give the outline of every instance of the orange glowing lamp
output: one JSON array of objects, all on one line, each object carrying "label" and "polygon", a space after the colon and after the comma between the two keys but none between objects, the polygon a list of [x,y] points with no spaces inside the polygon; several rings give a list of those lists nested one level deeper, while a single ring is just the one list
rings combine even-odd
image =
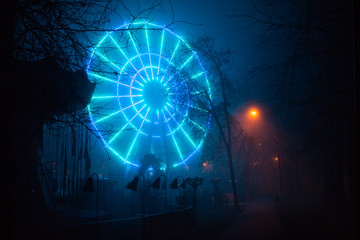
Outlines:
[{"label": "orange glowing lamp", "polygon": [[250,109],[249,114],[250,117],[253,118],[257,118],[259,114],[257,109]]}]

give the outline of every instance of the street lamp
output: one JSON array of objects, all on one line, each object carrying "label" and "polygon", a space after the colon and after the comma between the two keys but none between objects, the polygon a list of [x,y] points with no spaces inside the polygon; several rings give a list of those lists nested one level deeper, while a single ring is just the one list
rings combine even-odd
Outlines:
[{"label": "street lamp", "polygon": [[[180,175],[175,178],[170,185],[170,188],[174,190],[177,189],[179,190],[178,192],[179,196],[177,197],[176,198],[177,204],[182,205],[180,206],[185,205],[185,190],[187,181],[183,179],[185,178],[184,177]],[[183,196],[180,195],[180,193],[179,187],[183,189]],[[182,179],[182,183],[179,185],[178,177]]]},{"label": "street lamp", "polygon": [[[277,199],[281,199],[282,195],[282,182],[281,167],[279,143],[278,129],[277,128],[275,124],[274,126],[275,136],[276,152],[276,156],[273,160],[277,162],[278,174],[278,176],[279,186]],[[253,107],[248,110],[248,115],[251,121],[253,121],[255,124],[255,120],[258,120],[260,116],[260,112],[257,108]]]},{"label": "street lamp", "polygon": [[280,155],[279,142],[277,134],[276,135],[276,141],[275,139],[276,146],[277,156],[275,158],[276,163],[277,161],[278,171],[279,185],[278,200],[280,200],[282,196],[282,183],[281,174],[280,159]]},{"label": "street lamp", "polygon": [[254,108],[253,108],[249,109],[249,110],[248,114],[250,118],[255,119],[259,117],[259,113],[258,109]]},{"label": "street lamp", "polygon": [[138,182],[139,178],[139,176],[142,176],[143,180],[143,197],[142,206],[142,210],[143,218],[145,215],[145,178],[143,174],[137,174],[139,175],[135,176],[133,180],[127,184],[126,188],[133,191],[137,191]]},{"label": "street lamp", "polygon": [[[186,182],[184,185],[184,177],[182,176],[177,176],[170,185],[170,188],[173,189],[178,189],[180,185],[181,188],[182,186],[183,190],[186,186]],[[182,180],[182,182],[179,186],[178,181],[178,178],[181,178]]]},{"label": "street lamp", "polygon": [[185,181],[191,185],[194,191],[193,202],[194,202],[193,205],[195,217],[196,219],[196,213],[197,209],[196,202],[196,191],[198,186],[202,184],[203,180],[203,178],[199,177],[201,178],[196,177],[194,178],[187,178]]},{"label": "street lamp", "polygon": [[165,194],[165,213],[167,210],[167,190],[166,183],[167,179],[166,181],[166,176],[163,174],[161,174],[161,175],[157,177],[151,185],[152,188],[159,190],[160,188],[160,181],[161,177],[164,177],[164,184],[165,188],[164,186]]},{"label": "street lamp", "polygon": [[219,182],[220,184],[221,179],[218,177],[216,178],[211,178],[210,181],[213,185],[214,189],[214,194],[215,208],[217,209],[219,206],[220,199],[219,198],[219,191],[220,193],[218,186]]},{"label": "street lamp", "polygon": [[184,189],[185,191],[186,185],[187,181],[188,182],[190,178],[185,178],[187,179],[183,180],[183,182],[178,186]]},{"label": "street lamp", "polygon": [[145,187],[145,176],[142,174],[137,174],[132,181],[127,184],[126,188],[133,191],[137,191],[137,189],[139,177],[140,175],[143,179],[143,193],[142,210],[142,230],[141,228],[142,235],[142,239],[145,239],[145,233],[146,229],[145,222]]},{"label": "street lamp", "polygon": [[94,176],[95,175],[97,179],[96,188],[96,239],[100,238],[99,237],[98,228],[98,209],[99,189],[99,177],[96,173],[92,173],[88,178],[88,179],[83,188],[83,191],[86,192],[94,192],[94,185],[92,176]]}]

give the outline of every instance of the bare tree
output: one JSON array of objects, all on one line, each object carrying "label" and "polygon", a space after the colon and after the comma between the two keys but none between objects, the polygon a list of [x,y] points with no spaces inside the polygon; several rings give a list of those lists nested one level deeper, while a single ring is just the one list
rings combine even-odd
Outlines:
[{"label": "bare tree", "polygon": [[[225,150],[227,160],[229,168],[234,198],[234,206],[235,210],[239,210],[239,202],[235,178],[233,153],[234,141],[239,141],[242,132],[239,126],[235,127],[235,120],[229,110],[231,102],[229,98],[233,89],[228,78],[228,73],[231,51],[223,49],[216,49],[215,42],[210,36],[204,36],[194,37],[190,42],[191,46],[196,50],[198,55],[202,58],[203,62],[204,68],[208,70],[207,74],[208,76],[212,91],[210,92],[205,84],[195,80],[189,76],[180,76],[189,81],[183,81],[184,84],[179,86],[177,93],[179,99],[183,99],[184,103],[189,99],[205,111],[193,111],[189,113],[188,117],[192,119],[203,119],[210,114],[211,116],[211,124],[212,128],[209,133],[205,142],[203,153],[207,159],[213,159],[217,157],[223,157],[220,150]],[[198,129],[194,129],[192,134],[197,134]],[[189,96],[188,92],[192,93]]]},{"label": "bare tree", "polygon": [[[35,205],[44,208],[44,191],[41,187],[35,188],[41,182],[38,169],[42,166],[40,153],[43,146],[43,129],[44,123],[49,124],[47,129],[51,129],[51,123],[55,122],[56,134],[60,135],[56,142],[62,142],[73,145],[67,149],[76,149],[76,144],[81,145],[83,141],[75,138],[77,129],[85,127],[86,131],[91,130],[88,126],[89,120],[87,112],[82,109],[86,106],[87,102],[81,102],[79,91],[85,91],[85,85],[91,85],[84,71],[89,55],[97,43],[96,39],[101,35],[114,30],[110,24],[111,17],[117,16],[132,22],[137,18],[146,17],[163,1],[149,1],[147,6],[132,12],[126,6],[125,2],[108,0],[99,1],[71,0],[24,1],[20,0],[13,3],[9,20],[11,30],[6,38],[7,45],[8,60],[10,67],[6,70],[9,74],[10,87],[8,92],[11,108],[11,138],[13,174],[14,178],[13,186],[14,214],[27,215],[30,210],[23,203],[34,205],[32,210],[36,211]],[[50,150],[57,152],[55,160],[61,162],[58,157],[63,150],[63,146],[54,144]],[[75,164],[75,150],[71,152],[73,179],[78,168]],[[91,99],[91,89],[85,94]],[[80,101],[81,107],[74,106]],[[67,167],[71,170],[70,161]],[[138,29],[130,29],[127,31],[135,31]],[[63,173],[68,174],[65,167]],[[30,191],[34,191],[32,195],[28,195]],[[81,150],[85,147],[78,146]],[[63,154],[69,154],[69,150]]]},{"label": "bare tree", "polygon": [[[331,201],[338,206],[342,206],[346,199],[357,199],[354,195],[355,185],[351,183],[355,176],[351,169],[354,164],[355,150],[353,129],[355,128],[354,85],[353,71],[357,66],[353,63],[354,45],[355,20],[358,14],[355,2],[347,1],[294,1],[290,2],[279,0],[269,2],[258,0],[249,0],[253,11],[249,13],[231,13],[226,15],[233,17],[245,18],[251,22],[249,26],[256,26],[263,30],[261,37],[258,42],[258,47],[275,61],[270,62],[266,59],[253,69],[250,80],[260,81],[264,87],[263,94],[271,105],[280,129],[286,130],[292,139],[280,142],[280,148],[291,161],[283,161],[285,167],[294,173],[287,177],[288,195],[303,194],[305,190],[300,191],[303,180],[314,179],[313,184],[318,187],[314,192],[327,201]],[[304,176],[299,173],[299,169],[312,169]],[[296,194],[296,188],[290,187],[289,181],[299,188]]]}]

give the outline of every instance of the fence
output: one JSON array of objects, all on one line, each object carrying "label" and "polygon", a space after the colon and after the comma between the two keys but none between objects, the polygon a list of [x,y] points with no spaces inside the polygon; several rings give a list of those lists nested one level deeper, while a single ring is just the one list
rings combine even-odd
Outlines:
[{"label": "fence", "polygon": [[155,239],[169,239],[178,235],[193,224],[193,208],[187,208],[179,210],[134,218],[109,220],[96,222],[92,222],[53,226],[55,225],[47,225],[37,226],[27,230],[27,232],[23,232],[20,237],[26,237],[26,239],[30,239],[65,240],[80,240],[84,239],[89,240],[120,240]]}]

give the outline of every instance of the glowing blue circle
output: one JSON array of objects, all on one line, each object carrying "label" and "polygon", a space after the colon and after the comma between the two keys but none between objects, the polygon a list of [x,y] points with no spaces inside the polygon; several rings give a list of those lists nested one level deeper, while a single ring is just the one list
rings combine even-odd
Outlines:
[{"label": "glowing blue circle", "polygon": [[[88,110],[93,128],[108,149],[124,162],[139,167],[142,156],[149,153],[155,154],[166,162],[168,166],[177,166],[185,163],[199,150],[203,143],[211,116],[204,106],[198,106],[192,97],[196,95],[201,99],[201,94],[190,88],[190,82],[194,81],[205,89],[210,97],[211,91],[206,72],[196,53],[181,37],[165,27],[141,21],[143,22],[126,23],[115,30],[106,34],[100,41],[92,53],[87,68],[89,78],[96,86],[92,100],[88,106]],[[190,134],[195,129],[202,134],[195,135]],[[192,120],[189,115],[196,116],[202,116]],[[193,115],[188,112],[197,112]]]}]

